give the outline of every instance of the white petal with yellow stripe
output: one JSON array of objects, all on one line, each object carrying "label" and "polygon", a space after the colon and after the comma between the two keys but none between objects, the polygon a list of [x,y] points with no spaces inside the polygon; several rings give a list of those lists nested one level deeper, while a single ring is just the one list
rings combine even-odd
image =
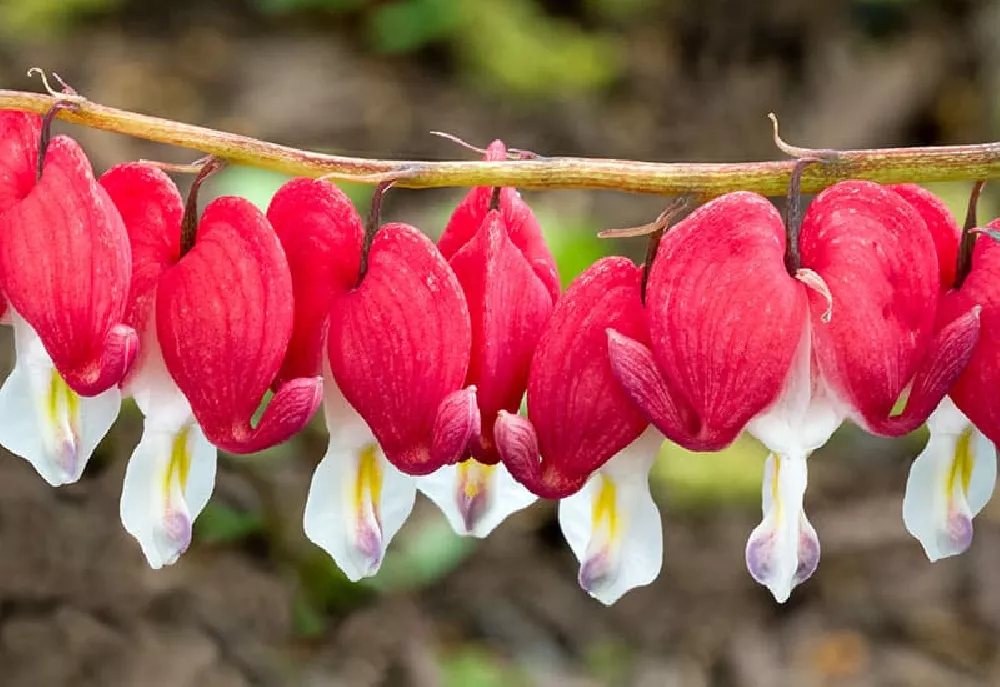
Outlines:
[{"label": "white petal with yellow stripe", "polygon": [[753,578],[768,589],[779,603],[786,602],[792,590],[816,572],[820,557],[820,541],[804,510],[804,498],[808,480],[807,459],[811,452],[825,444],[848,415],[846,406],[837,399],[822,376],[814,375],[812,357],[811,324],[807,321],[794,359],[778,399],[748,424],[747,430],[769,449],[762,480],[762,522],[750,533],[745,552],[746,564]]},{"label": "white petal with yellow stripe", "polygon": [[114,387],[94,397],[83,397],[74,392],[59,375],[38,336],[26,321],[11,311],[11,322],[14,331],[16,359],[13,370],[0,388],[0,444],[13,453],[27,460],[48,483],[55,486],[76,482],[80,477],[91,455],[117,418],[121,402],[120,391]]},{"label": "white petal with yellow stripe", "polygon": [[457,534],[484,538],[510,515],[529,506],[538,499],[513,478],[503,464],[487,465],[470,458],[458,464],[444,466],[433,473],[416,479],[417,488],[436,504]]},{"label": "white petal with yellow stripe", "polygon": [[631,589],[651,583],[661,573],[663,553],[662,528],[660,513],[649,491],[648,474],[665,439],[651,426],[636,440],[609,460],[601,469],[595,472],[579,492],[559,501],[558,519],[565,538],[580,564],[578,579],[582,588],[602,603],[610,605]]},{"label": "white petal with yellow stripe", "polygon": [[962,553],[971,545],[973,530],[972,520],[985,506],[992,495],[997,475],[996,448],[968,419],[947,396],[926,422],[931,434],[927,445],[911,465],[903,505],[903,517],[907,530],[920,541],[928,557],[932,561]]},{"label": "white petal with yellow stripe", "polygon": [[409,516],[415,502],[416,488],[413,478],[401,472],[386,459],[366,423],[344,398],[328,371],[324,376],[324,409],[330,439],[327,451],[314,472],[306,503],[303,523],[306,536],[326,551],[351,581],[374,575],[380,567],[389,543]]},{"label": "white petal with yellow stripe", "polygon": [[124,527],[139,543],[150,567],[157,569],[174,563],[190,546],[193,523],[209,501],[215,482],[218,451],[208,441],[197,424],[187,401],[167,372],[155,335],[155,324],[150,322],[143,334],[141,357],[125,388],[145,415],[143,434],[127,465],[120,505],[120,514]]}]

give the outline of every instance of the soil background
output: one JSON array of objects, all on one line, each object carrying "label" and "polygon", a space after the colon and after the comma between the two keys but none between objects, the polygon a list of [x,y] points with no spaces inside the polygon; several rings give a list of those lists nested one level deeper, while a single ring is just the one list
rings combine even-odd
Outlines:
[{"label": "soil background", "polygon": [[[1000,505],[994,503],[977,519],[974,545],[966,555],[931,565],[903,527],[900,510],[907,468],[925,436],[886,442],[847,427],[811,461],[808,511],[824,545],[819,571],[780,607],[744,571],[745,538],[759,519],[759,450],[745,447],[725,458],[671,452],[655,474],[665,527],[665,566],[658,580],[606,609],[577,588],[575,562],[560,536],[553,504],[540,504],[513,517],[484,542],[458,540],[423,500],[393,546],[385,571],[370,584],[349,585],[301,533],[301,514],[310,474],[326,445],[321,421],[284,447],[250,459],[222,456],[216,493],[190,550],[175,567],[152,572],[118,521],[118,502],[125,462],[141,431],[141,417],[128,407],[78,484],[51,490],[24,461],[0,455],[0,686],[242,687],[252,685],[616,685],[698,687],[983,686],[1000,684]],[[537,152],[672,161],[778,159],[765,114],[776,111],[789,142],[825,148],[995,141],[1000,120],[1000,2],[951,0],[752,1],[478,0],[202,0],[0,0],[0,87],[37,89],[23,74],[32,65],[54,70],[94,101],[314,149],[397,158],[467,158],[469,153],[427,133],[442,129],[481,145],[494,138]],[[567,278],[603,251],[641,256],[643,245],[592,240],[597,229],[641,224],[655,218],[666,199],[609,193],[531,193]],[[130,158],[193,161],[199,154],[66,126],[91,152],[97,170]],[[386,213],[437,233],[462,191],[392,192]],[[279,180],[238,169],[208,190],[266,194]],[[968,184],[938,188],[958,210],[968,193]]]}]

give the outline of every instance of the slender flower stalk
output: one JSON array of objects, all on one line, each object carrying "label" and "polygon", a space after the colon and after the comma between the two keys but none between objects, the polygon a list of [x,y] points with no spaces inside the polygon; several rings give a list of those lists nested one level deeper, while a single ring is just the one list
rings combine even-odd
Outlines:
[{"label": "slender flower stalk", "polygon": [[[730,163],[657,163],[625,160],[538,156],[533,158],[494,162],[478,161],[396,161],[339,156],[305,151],[230,133],[108,107],[74,96],[75,108],[58,111],[56,117],[77,124],[201,151],[236,164],[248,165],[299,176],[317,177],[322,176],[365,183],[395,182],[396,186],[414,188],[480,186],[515,186],[526,189],[554,189],[585,188],[666,195],[695,194],[707,199],[740,189],[774,197],[785,193],[796,160]],[[838,151],[823,165],[813,165],[802,175],[801,191],[809,194],[845,179],[864,179],[883,183],[957,181],[1000,177],[1000,141],[971,145]],[[0,89],[0,108],[46,113],[57,100],[57,96]]]}]

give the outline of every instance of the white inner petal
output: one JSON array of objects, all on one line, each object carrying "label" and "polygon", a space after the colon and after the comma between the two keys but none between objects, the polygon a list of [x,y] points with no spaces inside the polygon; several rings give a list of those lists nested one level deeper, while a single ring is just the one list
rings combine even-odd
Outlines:
[{"label": "white inner petal", "polygon": [[580,561],[579,584],[593,597],[609,606],[631,589],[649,584],[660,574],[663,554],[662,527],[659,511],[649,491],[648,473],[664,439],[655,429],[650,428],[638,439],[614,457],[590,478],[579,492],[559,501],[559,520],[562,531],[575,556]]},{"label": "white inner petal", "polygon": [[481,538],[485,537],[510,515],[532,504],[537,498],[513,478],[503,464],[485,465],[471,458],[456,465],[447,465],[428,475],[416,478],[416,485],[442,512],[455,532],[460,535],[470,535]]},{"label": "white inner petal", "polygon": [[778,602],[786,602],[793,588],[811,576],[818,564],[820,553],[819,541],[813,528],[804,514],[803,500],[807,482],[806,457],[802,454],[791,456],[779,456],[770,453],[767,460],[762,487],[763,520],[752,533],[747,543],[746,558],[748,569],[755,580],[769,589]]},{"label": "white inner petal", "polygon": [[992,494],[996,479],[996,449],[971,423],[949,398],[945,398],[927,421],[930,435],[927,445],[911,465],[903,503],[903,519],[908,531],[921,543],[928,557],[932,561],[962,553],[971,545],[973,530],[972,520],[987,503]]},{"label": "white inner petal", "polygon": [[190,545],[193,522],[205,507],[214,488],[217,463],[217,450],[207,440],[195,420],[186,400],[166,370],[155,335],[155,328],[150,321],[141,341],[147,348],[130,377],[127,388],[145,415],[143,435],[127,466],[120,506],[121,519],[126,530],[137,539],[150,566],[154,569],[173,564]]},{"label": "white inner petal", "polygon": [[811,324],[807,318],[800,341],[779,397],[769,408],[751,420],[746,429],[771,451],[781,455],[803,453],[808,454],[826,443],[847,416],[847,410],[814,368],[812,359]]},{"label": "white inner petal", "polygon": [[26,459],[46,481],[55,486],[77,481],[90,457],[117,417],[122,399],[116,386],[94,397],[83,397],[75,393],[57,372],[40,339],[30,326],[16,312],[10,311],[15,337],[15,363],[13,371],[0,388],[0,444],[13,453]]},{"label": "white inner petal", "polygon": [[304,513],[304,530],[309,539],[328,552],[347,577],[353,581],[376,574],[381,565],[387,546],[410,514],[415,500],[416,488],[413,479],[401,472],[388,462],[364,421],[345,400],[328,372],[324,377],[324,399],[326,420],[331,433],[328,449],[313,475]]}]

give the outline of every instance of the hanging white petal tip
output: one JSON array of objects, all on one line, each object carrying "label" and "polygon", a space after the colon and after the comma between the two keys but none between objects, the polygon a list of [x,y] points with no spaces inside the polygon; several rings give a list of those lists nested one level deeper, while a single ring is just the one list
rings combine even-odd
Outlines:
[{"label": "hanging white petal tip", "polygon": [[385,550],[380,529],[375,525],[362,527],[355,538],[355,545],[353,549],[356,554],[353,561],[356,572],[353,576],[359,578],[373,576],[379,569],[383,559]]},{"label": "hanging white petal tip", "polygon": [[328,553],[349,580],[354,581],[375,575],[381,566],[387,547],[410,513],[414,504],[416,488],[412,478],[402,473],[388,462],[365,427],[353,433],[349,445],[342,442],[343,437],[333,437],[327,452],[314,473],[307,499],[303,523],[306,536]]},{"label": "hanging white petal tip", "polygon": [[78,481],[82,472],[76,443],[71,439],[66,439],[56,445],[50,454],[50,468],[40,473],[52,486],[60,486]]},{"label": "hanging white petal tip", "polygon": [[790,547],[774,532],[763,529],[763,525],[755,529],[748,542],[746,553],[746,564],[752,577],[771,592],[777,602],[784,603],[790,598],[792,590],[811,576],[818,566],[820,555],[820,544],[812,526],[803,516],[800,526],[800,532],[795,550]]},{"label": "hanging white petal tip", "polygon": [[467,535],[471,535],[476,531],[478,526],[488,509],[489,505],[487,495],[483,492],[477,492],[472,495],[463,492],[458,495],[458,505],[464,530],[460,534]]},{"label": "hanging white petal tip", "polygon": [[192,418],[178,429],[162,429],[147,418],[143,436],[129,461],[126,471],[120,505],[120,514],[124,527],[139,543],[150,567],[155,569],[174,564],[191,545],[193,522],[206,505],[214,487],[217,455],[215,447],[210,444]]},{"label": "hanging white petal tip", "polygon": [[580,491],[560,501],[558,514],[561,530],[580,564],[578,579],[581,588],[602,604],[611,605],[632,589],[647,585],[657,578],[662,568],[663,549],[661,517],[649,490],[648,472],[663,440],[655,430],[649,430],[644,435],[620,452],[591,477]]},{"label": "hanging white petal tip", "polygon": [[417,487],[438,506],[456,533],[463,536],[485,537],[510,515],[526,507],[535,501],[536,497],[515,481],[502,464],[483,464],[471,458],[455,465],[447,465],[428,475],[417,479]]},{"label": "hanging white petal tip", "polygon": [[27,323],[14,313],[12,322],[15,336],[15,367],[0,389],[0,443],[11,452],[26,459],[50,485],[59,486],[75,482],[79,479],[90,457],[117,417],[120,406],[120,392],[114,387],[94,397],[82,397],[70,388],[55,368],[40,339]]},{"label": "hanging white petal tip", "polygon": [[155,569],[174,564],[189,547],[192,539],[192,523],[187,513],[178,510],[174,510],[165,514],[161,522],[152,528],[151,544],[153,550],[149,552],[147,559],[151,568]]},{"label": "hanging white petal tip", "polygon": [[[578,582],[581,588],[595,598],[600,600],[608,595],[606,593],[614,584],[618,568],[612,560],[611,551],[605,549],[592,555],[583,562],[579,569]],[[613,598],[609,603],[613,603]]]},{"label": "hanging white petal tip", "polygon": [[763,484],[763,520],[752,532],[746,547],[746,562],[748,570],[753,578],[768,589],[779,603],[787,601],[793,589],[811,576],[817,568],[820,557],[820,543],[813,527],[806,517],[802,505],[807,478],[805,457],[787,458],[771,454],[766,463]]},{"label": "hanging white petal tip", "polygon": [[996,481],[996,448],[969,421],[949,399],[945,399],[928,420],[930,435],[928,443],[912,464],[909,472],[903,504],[903,517],[906,528],[921,544],[931,562],[963,553],[971,546],[973,535],[973,519],[989,501]]}]

